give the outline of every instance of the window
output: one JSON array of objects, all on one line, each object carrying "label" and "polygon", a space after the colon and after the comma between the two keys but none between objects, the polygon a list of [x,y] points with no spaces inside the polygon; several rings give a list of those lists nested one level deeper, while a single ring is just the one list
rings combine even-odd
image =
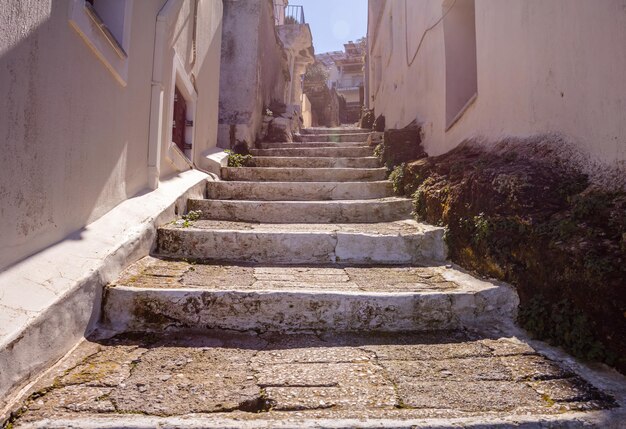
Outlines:
[{"label": "window", "polygon": [[115,40],[123,49],[122,45],[124,38],[124,27],[126,15],[126,0],[86,0],[86,2],[93,10]]},{"label": "window", "polygon": [[446,0],[443,5],[446,72],[446,128],[448,129],[454,125],[476,98],[477,94],[477,70],[476,47],[475,6],[475,0]]},{"label": "window", "polygon": [[129,41],[132,6],[133,0],[69,0],[69,22],[96,56],[113,75],[122,86],[126,85],[128,66],[128,56],[130,45]]}]

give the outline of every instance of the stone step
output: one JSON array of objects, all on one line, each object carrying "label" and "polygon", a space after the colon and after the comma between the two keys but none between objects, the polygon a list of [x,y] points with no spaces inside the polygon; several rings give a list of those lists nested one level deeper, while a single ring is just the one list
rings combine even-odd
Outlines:
[{"label": "stone step", "polygon": [[314,141],[309,142],[282,143],[270,142],[259,143],[259,149],[287,148],[309,148],[332,147],[360,147],[364,146],[363,142],[336,142]]},{"label": "stone step", "polygon": [[340,158],[322,157],[254,157],[253,160],[256,167],[281,167],[304,168],[375,168],[380,167],[380,161],[375,157]]},{"label": "stone step", "polygon": [[341,134],[325,134],[315,135],[303,134],[295,136],[294,135],[294,139],[304,142],[364,142],[368,140],[369,134],[365,133],[343,133]]},{"label": "stone step", "polygon": [[275,149],[251,149],[250,152],[253,156],[265,156],[288,157],[341,157],[371,157],[374,153],[374,148],[369,146],[359,146],[357,147],[332,147],[310,148],[289,148]]},{"label": "stone step", "polygon": [[443,261],[446,257],[446,249],[443,239],[444,229],[409,220],[362,224],[263,224],[239,222],[200,220],[193,222],[178,221],[157,229],[157,253],[163,257],[188,258],[207,260],[240,261],[267,263],[313,264],[342,263],[408,264],[429,261]]},{"label": "stone step", "polygon": [[338,200],[380,198],[390,197],[394,195],[392,184],[388,181],[358,182],[239,182],[209,181],[207,185],[207,198],[211,199],[234,200],[250,200],[273,201],[296,200],[300,201],[313,200]]},{"label": "stone step", "polygon": [[355,128],[324,128],[314,127],[312,128],[305,128],[301,130],[301,134],[315,135],[338,134],[369,134],[372,132],[371,130]]},{"label": "stone step", "polygon": [[116,332],[139,331],[161,331],[167,328],[192,328],[266,332],[327,331],[337,332],[378,331],[395,332],[466,328],[508,315],[514,311],[518,301],[512,289],[476,279],[456,269],[443,266],[416,267],[412,266],[395,267],[330,265],[321,267],[250,265],[198,264],[147,257],[130,267],[113,287],[108,287],[103,311],[103,326]]},{"label": "stone step", "polygon": [[410,199],[395,197],[382,199],[333,201],[275,201],[217,200],[192,199],[188,200],[188,209],[202,212],[201,219],[241,221],[246,222],[277,223],[346,223],[387,222],[411,218],[412,203]]},{"label": "stone step", "polygon": [[271,181],[324,182],[359,181],[379,181],[385,179],[387,170],[383,168],[299,168],[245,167],[221,167],[222,179],[229,181]]}]

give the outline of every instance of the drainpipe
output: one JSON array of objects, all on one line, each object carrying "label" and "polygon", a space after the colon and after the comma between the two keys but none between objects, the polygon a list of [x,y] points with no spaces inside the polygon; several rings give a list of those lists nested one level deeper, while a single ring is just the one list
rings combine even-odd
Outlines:
[{"label": "drainpipe", "polygon": [[165,58],[169,49],[167,43],[170,35],[169,31],[177,16],[184,0],[168,0],[159,11],[156,20],[152,75],[151,90],[151,98],[149,128],[148,157],[148,185],[150,189],[155,190],[159,187],[160,169],[161,147],[163,125],[164,95],[164,85],[163,81]]}]

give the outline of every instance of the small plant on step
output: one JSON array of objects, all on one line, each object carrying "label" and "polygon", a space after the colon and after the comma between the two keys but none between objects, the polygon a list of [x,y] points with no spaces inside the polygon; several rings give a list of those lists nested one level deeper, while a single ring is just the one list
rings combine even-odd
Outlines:
[{"label": "small plant on step", "polygon": [[379,143],[375,148],[373,153],[375,157],[377,157],[381,162],[383,161],[382,156],[383,158],[384,144],[385,143]]},{"label": "small plant on step", "polygon": [[406,164],[402,163],[401,165],[395,167],[389,176],[389,179],[392,183],[395,194],[404,195],[404,181],[406,170]]},{"label": "small plant on step", "polygon": [[242,167],[249,166],[252,161],[252,155],[247,155],[237,154],[230,150],[224,150],[229,155],[228,162],[228,167]]},{"label": "small plant on step", "polygon": [[181,219],[175,221],[175,225],[179,226],[183,228],[187,228],[193,225],[193,222],[197,220],[201,217],[202,213],[203,212],[199,210],[193,211],[193,210],[186,213],[188,214],[183,215]]}]

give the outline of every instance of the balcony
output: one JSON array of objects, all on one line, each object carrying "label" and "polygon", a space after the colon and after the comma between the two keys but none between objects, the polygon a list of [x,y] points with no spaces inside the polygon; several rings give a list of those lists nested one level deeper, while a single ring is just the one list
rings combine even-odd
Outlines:
[{"label": "balcony", "polygon": [[338,90],[355,90],[362,86],[363,86],[363,79],[358,78],[356,79],[349,78],[345,78],[332,82],[332,86]]},{"label": "balcony", "polygon": [[275,3],[274,6],[275,23],[277,26],[284,25],[301,25],[306,23],[304,14],[304,10],[303,6],[293,5],[285,5],[281,3]]}]

